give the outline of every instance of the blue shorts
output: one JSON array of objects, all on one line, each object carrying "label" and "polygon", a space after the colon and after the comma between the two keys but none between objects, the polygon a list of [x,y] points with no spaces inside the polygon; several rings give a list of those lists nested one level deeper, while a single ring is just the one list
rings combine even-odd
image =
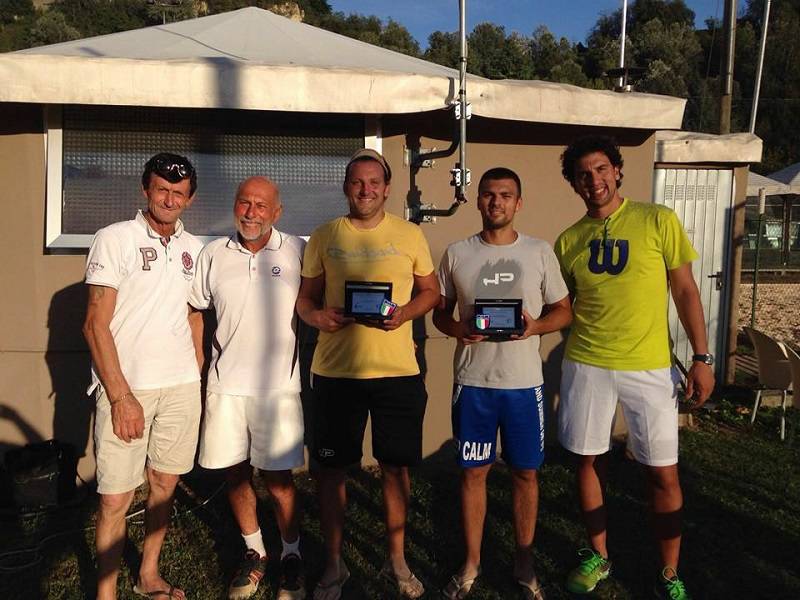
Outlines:
[{"label": "blue shorts", "polygon": [[523,389],[500,389],[476,387],[455,384],[451,417],[454,436],[458,443],[458,460],[461,467],[476,467],[494,463],[496,455],[497,430],[500,429],[503,459],[510,467],[518,469],[538,469],[544,460],[544,399],[542,386]]}]

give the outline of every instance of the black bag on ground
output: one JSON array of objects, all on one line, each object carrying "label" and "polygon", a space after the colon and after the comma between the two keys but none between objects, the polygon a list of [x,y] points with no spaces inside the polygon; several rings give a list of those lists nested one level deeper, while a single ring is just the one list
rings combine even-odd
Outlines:
[{"label": "black bag on ground", "polygon": [[77,462],[75,448],[70,444],[54,440],[29,444],[21,448],[8,451],[5,456],[5,465],[12,487],[12,495],[17,508],[41,508],[54,507],[71,499],[75,491],[75,481]]}]

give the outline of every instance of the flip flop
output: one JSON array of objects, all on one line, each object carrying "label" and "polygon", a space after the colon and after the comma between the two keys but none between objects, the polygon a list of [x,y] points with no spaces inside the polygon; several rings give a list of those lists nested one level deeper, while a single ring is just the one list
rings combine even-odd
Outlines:
[{"label": "flip flop", "polygon": [[133,585],[133,592],[138,595],[147,598],[157,598],[161,597],[172,598],[176,597],[174,594],[175,589],[174,585],[170,585],[169,590],[158,590],[147,592],[143,590],[136,585]]},{"label": "flip flop", "polygon": [[480,575],[481,571],[479,566],[477,572],[474,577],[468,578],[463,578],[460,573],[453,575],[448,583],[442,591],[443,598],[450,600],[461,600],[467,597],[470,593],[476,581]]},{"label": "flip flop", "polygon": [[350,573],[345,563],[340,560],[339,569],[339,578],[324,584],[319,582],[314,590],[313,597],[314,600],[339,600],[342,595],[342,588],[350,577]]},{"label": "flip flop", "polygon": [[424,586],[418,578],[410,571],[407,577],[399,577],[388,561],[381,570],[380,576],[387,581],[397,587],[398,593],[403,597],[411,599],[415,599],[419,598],[424,594],[425,590]]},{"label": "flip flop", "polygon": [[525,600],[545,600],[545,596],[543,591],[543,587],[534,575],[533,579],[526,581],[519,579],[516,581],[522,588],[523,593]]}]

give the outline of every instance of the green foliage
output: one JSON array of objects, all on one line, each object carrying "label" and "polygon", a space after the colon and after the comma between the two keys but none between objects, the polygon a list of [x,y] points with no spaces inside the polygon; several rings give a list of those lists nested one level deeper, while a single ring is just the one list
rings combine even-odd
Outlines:
[{"label": "green foliage", "polygon": [[531,78],[532,68],[526,42],[519,35],[506,36],[504,27],[488,23],[481,23],[474,28],[468,38],[468,70],[472,73],[492,79],[522,79]]},{"label": "green foliage", "polygon": [[0,0],[0,24],[10,24],[33,16],[35,11],[31,0]]},{"label": "green foliage", "polygon": [[31,47],[70,41],[81,37],[80,31],[68,24],[63,14],[57,11],[46,11],[35,20],[30,30],[28,41]]},{"label": "green foliage", "polygon": [[458,68],[460,52],[460,44],[458,32],[446,32],[436,31],[431,34],[428,39],[428,47],[424,54],[425,61],[426,60],[452,68]]}]

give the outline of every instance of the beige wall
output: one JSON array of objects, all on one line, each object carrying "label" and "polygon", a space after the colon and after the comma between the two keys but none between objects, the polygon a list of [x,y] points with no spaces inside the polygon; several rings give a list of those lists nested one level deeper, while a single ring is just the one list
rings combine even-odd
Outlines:
[{"label": "beige wall", "polygon": [[[4,217],[0,224],[0,242],[5,260],[0,276],[2,289],[0,323],[0,450],[53,436],[74,443],[83,456],[79,471],[84,478],[92,477],[91,403],[84,393],[89,374],[88,354],[80,332],[86,301],[82,280],[84,255],[51,255],[44,252],[45,172],[45,144],[40,106],[0,105],[0,179],[4,182],[1,202]],[[527,124],[475,118],[469,124],[468,163],[475,182],[468,190],[470,201],[453,216],[423,226],[437,264],[447,244],[477,231],[481,223],[473,202],[481,172],[495,166],[507,166],[521,174],[525,204],[517,220],[519,231],[553,242],[558,233],[582,215],[584,206],[560,175],[559,156],[565,144],[590,128]],[[418,187],[422,201],[446,209],[453,197],[449,171],[457,157],[436,160],[435,168],[412,173],[403,163],[404,146],[448,147],[452,124],[443,111],[412,117],[391,117],[383,119],[383,149],[395,172],[388,209],[402,215],[405,203]],[[451,389],[453,340],[447,339],[432,327],[429,316],[426,320],[429,405],[425,426],[424,453],[434,453],[450,437],[449,402]],[[625,195],[649,202],[652,184],[654,139],[651,131],[614,132],[623,144]],[[554,334],[545,337],[542,346],[549,398],[557,386],[561,336]]]},{"label": "beige wall", "polygon": [[[84,256],[46,255],[44,250],[45,176],[45,146],[41,109],[35,106],[3,105],[0,110],[0,179],[3,183],[1,201],[3,218],[0,224],[0,251],[5,258],[0,280],[0,449],[53,437],[74,443],[81,454],[91,453],[90,436],[91,405],[84,392],[88,376],[88,356],[80,331],[84,313],[85,297],[81,281]],[[93,463],[84,461],[80,469],[81,476],[92,476]]]}]

